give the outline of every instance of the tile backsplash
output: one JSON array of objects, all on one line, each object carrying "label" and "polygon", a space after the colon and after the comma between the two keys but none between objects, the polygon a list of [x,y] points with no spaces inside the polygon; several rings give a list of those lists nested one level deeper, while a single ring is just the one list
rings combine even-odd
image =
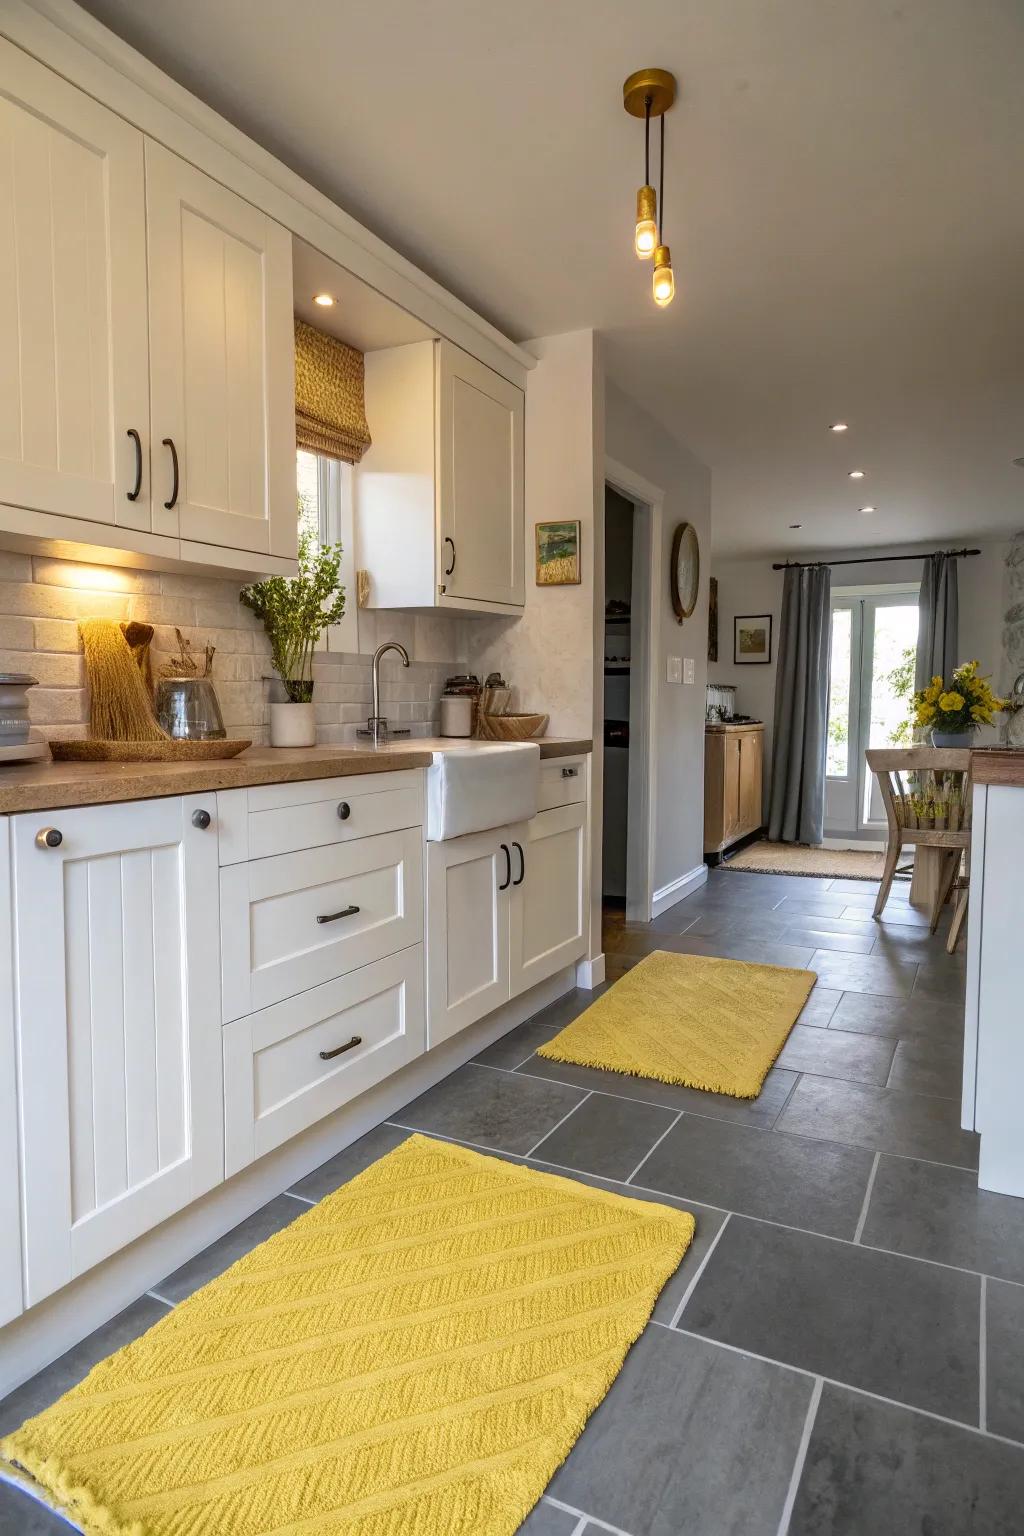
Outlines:
[{"label": "tile backsplash", "polygon": [[[28,696],[34,739],[81,737],[88,734],[89,701],[77,624],[80,618],[135,619],[155,625],[152,657],[157,674],[176,646],[176,625],[199,648],[208,641],[216,646],[213,677],[229,734],[266,742],[269,698],[275,697],[269,645],[260,622],[238,601],[239,581],[90,565],[0,549],[0,671],[27,671],[39,680]],[[408,727],[415,736],[436,732],[441,689],[448,673],[461,669],[461,625],[445,616],[377,612],[359,614],[359,654],[317,653],[314,662],[314,699],[321,742],[349,742],[371,709],[370,657],[378,641],[392,638],[406,645],[413,663],[407,671],[394,655],[385,658],[381,670],[382,710],[394,723]]]}]

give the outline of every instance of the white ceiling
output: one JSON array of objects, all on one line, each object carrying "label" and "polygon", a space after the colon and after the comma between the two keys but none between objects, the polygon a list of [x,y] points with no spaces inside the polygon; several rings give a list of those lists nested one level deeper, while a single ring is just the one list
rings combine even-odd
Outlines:
[{"label": "white ceiling", "polygon": [[[1024,414],[1024,9],[1019,0],[519,0],[399,0],[373,5],[353,0],[87,0],[92,12],[517,340],[588,325],[603,331],[608,372],[712,466],[716,549],[735,553],[852,547],[1010,531],[1024,524]],[[621,84],[627,72],[650,63],[674,70],[683,88],[669,119],[665,236],[673,249],[678,298],[664,313],[651,304],[648,269],[631,256],[632,200],[642,172],[642,126],[621,110]],[[851,423],[841,439],[826,430],[836,417]],[[858,487],[845,473],[857,465],[869,472]]]}]

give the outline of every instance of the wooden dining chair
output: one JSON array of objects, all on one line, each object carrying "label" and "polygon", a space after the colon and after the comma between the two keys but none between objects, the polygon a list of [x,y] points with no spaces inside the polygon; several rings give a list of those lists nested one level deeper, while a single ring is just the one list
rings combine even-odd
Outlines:
[{"label": "wooden dining chair", "polygon": [[[866,754],[867,765],[876,776],[886,814],[888,833],[883,874],[873,914],[877,918],[885,908],[901,851],[906,844],[944,851],[930,916],[931,933],[935,933],[943,907],[956,887],[956,906],[946,945],[947,953],[955,950],[967,911],[971,833],[971,750],[915,747],[904,749],[869,749]],[[912,793],[902,776],[916,774],[919,788]]]}]

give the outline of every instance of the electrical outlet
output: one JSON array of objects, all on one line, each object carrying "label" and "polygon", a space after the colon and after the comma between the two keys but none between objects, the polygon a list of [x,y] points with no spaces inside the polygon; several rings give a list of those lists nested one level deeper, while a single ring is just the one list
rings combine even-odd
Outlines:
[{"label": "electrical outlet", "polygon": [[680,683],[682,680],[682,658],[678,656],[670,656],[667,657],[667,681],[670,683]]},{"label": "electrical outlet", "polygon": [[695,683],[695,660],[692,658],[684,658],[683,663],[683,684],[692,685]]}]

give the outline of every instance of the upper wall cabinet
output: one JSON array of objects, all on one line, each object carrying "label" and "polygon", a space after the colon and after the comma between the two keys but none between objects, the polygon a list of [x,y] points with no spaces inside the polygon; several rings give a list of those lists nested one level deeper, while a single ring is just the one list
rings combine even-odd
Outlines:
[{"label": "upper wall cabinet", "polygon": [[485,613],[517,613],[525,602],[524,475],[524,392],[448,342],[439,339],[365,354],[366,411],[373,442],[355,472],[359,562],[371,575],[369,607],[458,610]]},{"label": "upper wall cabinet", "polygon": [[145,154],[149,271],[150,360],[154,470],[154,528],[197,543],[290,557],[296,555],[297,529],[295,481],[294,370],[290,234],[263,213],[148,139]]},{"label": "upper wall cabinet", "polygon": [[148,466],[149,413],[143,139],[139,132],[8,43],[0,39],[0,395],[0,502],[53,514],[150,530]]},{"label": "upper wall cabinet", "polygon": [[59,518],[75,520],[67,536],[92,543],[82,524],[98,524],[95,543],[117,547],[117,528],[158,536],[152,552],[223,565],[225,551],[294,559],[296,552],[294,396],[290,234],[274,221],[0,38],[0,481],[0,531],[63,537]]}]

